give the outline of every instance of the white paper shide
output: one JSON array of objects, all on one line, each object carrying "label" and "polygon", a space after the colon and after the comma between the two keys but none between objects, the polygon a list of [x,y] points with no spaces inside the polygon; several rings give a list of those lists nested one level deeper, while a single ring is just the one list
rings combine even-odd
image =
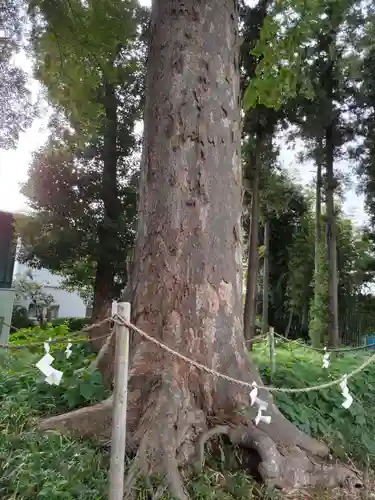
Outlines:
[{"label": "white paper shide", "polygon": [[249,394],[250,398],[250,402],[251,406],[258,406],[258,412],[254,420],[256,427],[260,423],[271,424],[271,416],[265,416],[262,412],[267,410],[268,404],[267,402],[263,400],[258,397],[258,385],[254,382],[252,383],[253,388]]}]

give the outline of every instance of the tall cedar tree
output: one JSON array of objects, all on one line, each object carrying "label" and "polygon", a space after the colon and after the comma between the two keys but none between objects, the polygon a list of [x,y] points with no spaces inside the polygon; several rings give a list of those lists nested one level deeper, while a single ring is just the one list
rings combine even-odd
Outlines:
[{"label": "tall cedar tree", "polygon": [[[242,243],[241,232],[242,193],[240,152],[239,61],[238,13],[233,0],[214,0],[210,2],[155,0],[153,4],[150,32],[145,115],[145,132],[140,187],[139,223],[134,266],[134,284],[133,321],[156,340],[212,369],[243,381],[261,383],[257,369],[245,350],[242,317]],[[270,395],[261,391],[261,397],[269,402],[268,413],[272,419],[270,424],[252,424],[257,410],[249,407],[249,390],[196,368],[136,334],[129,381],[127,428],[128,448],[138,454],[126,483],[126,491],[130,492],[136,466],[149,476],[156,472],[164,475],[172,495],[180,500],[188,500],[179,469],[197,461],[197,450],[202,450],[202,444],[215,434],[226,433],[233,443],[256,450],[260,459],[258,471],[267,483],[282,486],[335,483],[351,475],[343,468],[323,466],[310,456],[328,454],[328,447],[310,438],[285,419],[273,403]],[[111,418],[111,399],[104,403],[44,421],[40,428],[71,429],[85,436],[106,434]]]}]

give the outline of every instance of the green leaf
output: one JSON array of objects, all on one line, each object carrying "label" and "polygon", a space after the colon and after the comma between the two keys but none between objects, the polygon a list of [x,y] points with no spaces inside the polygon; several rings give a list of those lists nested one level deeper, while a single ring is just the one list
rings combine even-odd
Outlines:
[{"label": "green leaf", "polygon": [[80,390],[80,393],[82,396],[86,401],[90,401],[93,397],[95,393],[95,386],[90,382],[81,382],[79,386]]}]

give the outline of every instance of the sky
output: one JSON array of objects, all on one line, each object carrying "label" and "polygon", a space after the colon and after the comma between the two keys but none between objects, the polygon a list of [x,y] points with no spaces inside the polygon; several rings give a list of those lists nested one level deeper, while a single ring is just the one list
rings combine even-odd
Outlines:
[{"label": "sky", "polygon": [[[48,136],[48,108],[44,102],[42,115],[36,119],[30,128],[21,134],[17,148],[13,150],[0,150],[0,210],[23,212],[28,210],[27,201],[20,192],[20,184],[26,180],[28,167],[32,157],[32,153],[44,144]],[[292,171],[296,180],[303,184],[309,184],[313,180],[315,168],[311,162],[297,164],[297,153],[303,149],[302,141],[297,141],[294,148],[282,145],[279,161],[288,171]],[[364,224],[367,220],[364,208],[363,196],[358,196],[356,192],[357,186],[355,182],[346,194],[343,206],[344,213],[358,225]],[[38,83],[31,76],[32,68],[31,61],[26,58],[24,54],[20,54],[15,62],[30,73],[29,87],[35,100],[41,89]],[[348,173],[352,168],[347,162],[343,161],[335,165],[339,170]],[[141,5],[150,6],[151,0],[140,0]]]}]

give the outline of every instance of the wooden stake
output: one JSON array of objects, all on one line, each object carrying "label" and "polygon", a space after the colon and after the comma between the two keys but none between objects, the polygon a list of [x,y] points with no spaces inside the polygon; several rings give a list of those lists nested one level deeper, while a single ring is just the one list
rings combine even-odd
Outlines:
[{"label": "wooden stake", "polygon": [[268,340],[270,356],[270,369],[271,379],[273,378],[275,371],[276,364],[275,355],[275,349],[274,332],[274,328],[270,326],[268,336]]},{"label": "wooden stake", "polygon": [[[115,368],[114,395],[114,400],[112,428],[110,468],[109,487],[109,500],[122,500],[124,495],[124,476],[125,462],[126,440],[126,428],[127,406],[129,350],[129,332],[127,328],[120,324],[116,324],[116,345]],[[117,303],[117,314],[130,322],[130,311],[131,307],[129,303]]]}]

